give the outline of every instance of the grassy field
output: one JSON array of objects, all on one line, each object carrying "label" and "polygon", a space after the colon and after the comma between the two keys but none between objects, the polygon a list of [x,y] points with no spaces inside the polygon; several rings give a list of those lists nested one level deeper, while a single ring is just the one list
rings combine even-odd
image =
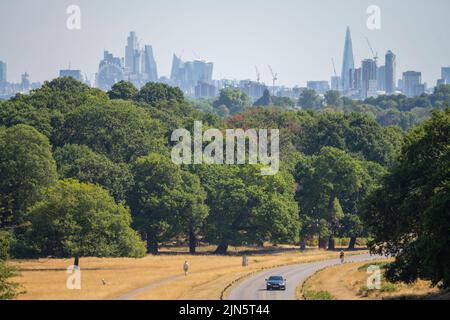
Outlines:
[{"label": "grassy field", "polygon": [[[66,268],[73,263],[73,259],[16,260],[11,263],[20,269],[21,276],[15,279],[27,291],[18,299],[114,299],[119,297],[133,299],[219,299],[225,287],[232,282],[246,275],[263,269],[281,265],[315,261],[337,257],[338,252],[333,252],[311,249],[301,252],[297,248],[284,246],[259,249],[255,248],[231,248],[229,256],[217,256],[209,254],[213,247],[203,247],[197,255],[188,255],[185,248],[174,248],[162,250],[161,254],[157,256],[149,256],[140,259],[122,258],[80,258],[81,280],[81,290],[67,290],[66,285],[67,276]],[[183,264],[186,259],[190,264],[190,272],[186,278],[183,274]],[[249,257],[249,266],[242,267],[242,256],[245,252]],[[349,253],[356,254],[366,252],[362,250]],[[138,287],[143,289],[135,291]]]},{"label": "grassy field", "polygon": [[[420,280],[413,284],[408,285],[403,283],[391,283],[382,278],[381,286],[381,290],[367,290],[366,282],[368,277],[367,268],[368,264],[363,262],[359,262],[335,266],[320,271],[307,280],[302,287],[297,288],[297,297],[313,300],[368,300],[391,299],[450,299],[450,295],[441,293],[437,288],[430,288],[430,282]],[[378,264],[381,266],[390,260],[373,261],[369,264]]]}]

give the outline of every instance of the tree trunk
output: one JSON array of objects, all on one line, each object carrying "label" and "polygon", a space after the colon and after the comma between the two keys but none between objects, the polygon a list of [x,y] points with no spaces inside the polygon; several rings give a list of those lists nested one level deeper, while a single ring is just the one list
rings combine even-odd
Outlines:
[{"label": "tree trunk", "polygon": [[302,239],[300,243],[300,250],[302,251],[306,250],[306,241]]},{"label": "tree trunk", "polygon": [[197,243],[196,235],[193,228],[191,226],[189,229],[189,251],[191,254],[195,254],[196,253],[196,249]]},{"label": "tree trunk", "polygon": [[353,250],[355,249],[356,241],[357,240],[356,237],[351,237],[350,240],[348,248],[349,250]]},{"label": "tree trunk", "polygon": [[214,254],[222,255],[226,255],[227,253],[228,247],[228,243],[226,242],[221,242],[218,246],[214,252]]},{"label": "tree trunk", "polygon": [[318,242],[319,249],[326,249],[326,239],[325,239],[321,237],[319,237]]},{"label": "tree trunk", "polygon": [[147,252],[153,254],[153,255],[157,255],[158,253],[158,242],[155,240],[147,240]]},{"label": "tree trunk", "polygon": [[335,250],[335,240],[333,236],[330,236],[328,242],[328,250]]}]

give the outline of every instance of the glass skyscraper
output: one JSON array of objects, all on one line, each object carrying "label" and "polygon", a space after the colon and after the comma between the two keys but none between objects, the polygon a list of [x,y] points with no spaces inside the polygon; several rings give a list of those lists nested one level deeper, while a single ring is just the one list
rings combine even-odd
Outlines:
[{"label": "glass skyscraper", "polygon": [[348,92],[352,87],[352,77],[354,70],[354,60],[352,42],[351,35],[349,26],[347,27],[345,40],[343,60],[342,70],[341,77],[342,85],[342,89],[344,93]]}]

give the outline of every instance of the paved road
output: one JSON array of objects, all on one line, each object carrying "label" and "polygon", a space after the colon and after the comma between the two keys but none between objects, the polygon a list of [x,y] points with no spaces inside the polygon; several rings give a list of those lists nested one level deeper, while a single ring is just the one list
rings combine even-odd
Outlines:
[{"label": "paved road", "polygon": [[[228,298],[230,300],[296,300],[295,291],[296,287],[317,271],[340,263],[340,261],[337,257],[337,259],[287,266],[267,270],[257,273],[257,274],[246,279],[233,288]],[[287,286],[285,291],[267,291],[265,285],[265,279],[277,275],[283,276],[287,280],[286,283]],[[379,256],[371,256],[367,254],[348,256],[345,259],[346,262],[354,262],[367,261],[382,258]]]}]

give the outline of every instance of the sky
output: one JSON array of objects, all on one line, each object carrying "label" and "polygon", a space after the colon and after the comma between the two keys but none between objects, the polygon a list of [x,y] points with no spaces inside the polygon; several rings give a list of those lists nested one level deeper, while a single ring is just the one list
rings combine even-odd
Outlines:
[{"label": "sky", "polygon": [[[305,86],[307,80],[329,80],[334,73],[331,60],[335,59],[337,75],[341,72],[345,30],[348,25],[352,33],[355,63],[358,67],[362,59],[373,57],[365,38],[369,38],[383,65],[385,52],[391,49],[397,56],[397,77],[407,70],[422,71],[423,80],[434,86],[439,77],[441,67],[450,65],[449,17],[450,1],[445,0],[225,0],[18,0],[0,0],[0,61],[6,62],[8,67],[8,82],[19,82],[21,73],[27,71],[32,82],[48,80],[57,76],[60,69],[72,68],[79,69],[93,81],[105,49],[123,58],[128,33],[132,30],[136,32],[141,44],[152,44],[159,75],[169,76],[173,53],[182,54],[183,61],[200,58],[214,62],[214,78],[243,79],[256,79],[255,65],[259,68],[262,81],[271,85],[271,76],[268,65],[278,74],[278,84],[289,86]],[[69,30],[66,26],[67,15],[66,10],[69,5],[79,5],[81,12],[81,30]],[[381,30],[368,30],[366,22],[369,16],[366,11],[369,5],[380,6]]]}]

